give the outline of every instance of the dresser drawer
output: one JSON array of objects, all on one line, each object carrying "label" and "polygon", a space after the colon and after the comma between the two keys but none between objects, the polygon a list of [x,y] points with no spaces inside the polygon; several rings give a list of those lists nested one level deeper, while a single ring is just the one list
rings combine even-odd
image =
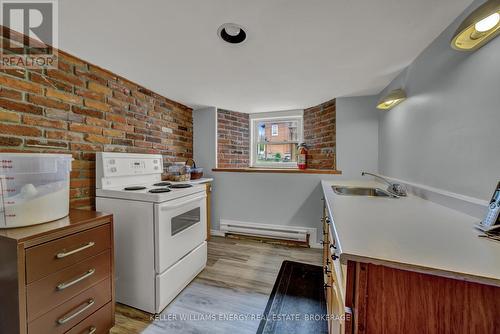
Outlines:
[{"label": "dresser drawer", "polygon": [[71,334],[108,334],[110,329],[113,325],[114,321],[112,311],[112,303],[110,302],[94,313],[85,319],[80,323],[69,331],[66,333]]},{"label": "dresser drawer", "polygon": [[[66,332],[90,315],[98,310],[104,305],[111,301],[111,278],[108,278],[79,294],[70,300],[57,307],[35,320],[28,324],[28,334],[57,334]],[[107,313],[102,313],[100,321],[106,320],[111,323],[111,318],[110,311]],[[84,333],[84,329],[80,332]]]},{"label": "dresser drawer", "polygon": [[111,252],[108,250],[100,254],[85,260],[28,285],[27,288],[27,311],[28,321],[31,321],[55,307],[72,298],[110,275],[111,271]]},{"label": "dresser drawer", "polygon": [[50,274],[67,267],[110,248],[111,244],[111,225],[108,224],[78,233],[33,247],[26,250],[26,280],[28,284],[44,277]]}]

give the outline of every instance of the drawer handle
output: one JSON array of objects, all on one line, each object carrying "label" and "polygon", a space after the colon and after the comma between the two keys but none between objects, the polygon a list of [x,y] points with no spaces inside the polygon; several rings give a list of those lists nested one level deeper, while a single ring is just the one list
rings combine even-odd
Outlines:
[{"label": "drawer handle", "polygon": [[97,328],[95,326],[91,326],[89,329],[88,334],[93,334],[97,332]]},{"label": "drawer handle", "polygon": [[61,259],[74,254],[82,251],[89,248],[94,246],[95,244],[95,242],[90,242],[81,247],[68,252],[62,252],[57,254],[56,257],[57,259]]},{"label": "drawer handle", "polygon": [[328,273],[331,273],[331,270],[328,269],[328,266],[324,266],[324,272],[327,276]]},{"label": "drawer handle", "polygon": [[333,261],[334,259],[334,261],[338,259],[339,258],[336,254],[332,254],[331,257]]},{"label": "drawer handle", "polygon": [[57,290],[60,291],[65,289],[87,278],[91,276],[95,273],[95,269],[91,269],[89,270],[81,276],[71,281],[58,284],[57,286]]},{"label": "drawer handle", "polygon": [[332,242],[332,245],[331,243],[329,247],[334,249],[338,249],[337,248]]},{"label": "drawer handle", "polygon": [[93,299],[89,299],[88,301],[81,305],[84,307],[78,308],[80,309],[70,315],[65,316],[57,320],[57,323],[61,325],[62,325],[73,319],[87,310],[95,304],[95,300]]}]

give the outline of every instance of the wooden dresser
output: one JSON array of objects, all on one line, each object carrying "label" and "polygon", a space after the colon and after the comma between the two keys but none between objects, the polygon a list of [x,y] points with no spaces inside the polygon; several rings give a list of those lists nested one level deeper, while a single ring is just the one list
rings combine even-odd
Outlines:
[{"label": "wooden dresser", "polygon": [[71,210],[68,217],[49,223],[23,228],[0,230],[0,333],[13,334],[21,333],[36,334],[56,334],[60,333],[89,334],[107,333],[114,324],[114,307],[113,224],[112,215],[82,210]]}]

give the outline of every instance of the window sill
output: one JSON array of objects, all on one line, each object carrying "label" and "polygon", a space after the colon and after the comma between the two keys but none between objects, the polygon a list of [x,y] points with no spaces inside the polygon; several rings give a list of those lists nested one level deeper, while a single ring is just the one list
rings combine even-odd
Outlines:
[{"label": "window sill", "polygon": [[247,168],[215,168],[211,171],[218,172],[228,172],[251,173],[273,173],[294,174],[292,173],[299,174],[335,174],[339,175],[343,173],[339,170],[325,169],[305,169],[305,170],[294,168],[254,168],[251,167]]}]

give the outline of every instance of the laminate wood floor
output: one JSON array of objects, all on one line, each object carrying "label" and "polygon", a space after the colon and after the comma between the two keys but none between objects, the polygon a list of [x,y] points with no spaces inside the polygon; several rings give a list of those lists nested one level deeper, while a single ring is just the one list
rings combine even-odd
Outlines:
[{"label": "laminate wood floor", "polygon": [[154,334],[206,334],[219,333],[238,334],[255,333],[261,320],[257,317],[262,314],[283,261],[287,260],[320,265],[322,253],[319,249],[300,248],[269,244],[256,241],[231,239],[214,236],[208,244],[208,259],[207,266],[162,313],[158,318],[154,319],[148,314],[121,304],[116,305],[116,324],[110,332],[114,334],[133,334],[137,333]]}]

